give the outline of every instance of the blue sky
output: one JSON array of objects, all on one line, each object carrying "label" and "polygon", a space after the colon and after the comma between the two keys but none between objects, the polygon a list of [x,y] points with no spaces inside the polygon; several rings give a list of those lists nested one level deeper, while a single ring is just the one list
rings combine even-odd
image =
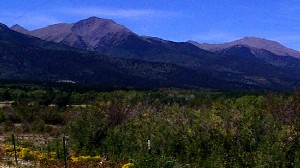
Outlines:
[{"label": "blue sky", "polygon": [[199,42],[214,43],[222,43],[238,39],[247,36],[255,36],[275,40],[291,48],[300,50],[300,0],[195,0],[104,0],[0,0],[0,22],[10,26],[17,23],[29,29],[34,29],[61,22],[71,23],[93,16],[112,19],[130,29],[140,35],[146,35],[160,37],[168,40],[179,41],[195,40]]}]

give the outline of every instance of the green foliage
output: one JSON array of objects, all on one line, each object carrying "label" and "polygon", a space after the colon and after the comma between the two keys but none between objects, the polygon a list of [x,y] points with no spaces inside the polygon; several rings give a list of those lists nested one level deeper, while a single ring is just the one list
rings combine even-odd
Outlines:
[{"label": "green foliage", "polygon": [[[291,122],[290,114],[296,116],[298,108],[296,100],[298,100],[298,95],[292,95],[282,98],[271,95],[261,96],[242,96],[234,98],[219,97],[211,98],[212,102],[208,102],[198,99],[202,104],[190,104],[190,100],[195,102],[196,97],[185,95],[191,99],[185,102],[173,99],[180,95],[174,95],[170,97],[170,93],[162,97],[162,103],[156,95],[154,100],[142,99],[139,101],[145,101],[142,107],[137,104],[130,108],[131,116],[119,124],[110,126],[101,149],[106,154],[112,158],[121,159],[134,159],[137,166],[144,167],[167,167],[161,160],[167,161],[166,157],[172,160],[168,164],[172,163],[171,167],[183,167],[189,165],[199,167],[251,167],[272,165],[272,167],[287,167],[298,163],[298,155],[295,151],[295,147],[298,146],[298,126],[292,124],[297,121]],[[149,137],[151,140],[151,150],[147,151],[147,141]],[[126,98],[122,98],[122,101],[127,103]],[[155,105],[145,103],[152,101]]]},{"label": "green foliage", "polygon": [[74,147],[75,151],[80,152],[87,154],[92,154],[90,153],[97,149],[101,143],[101,141],[104,137],[105,136],[104,127],[102,120],[103,116],[98,111],[90,109],[86,109],[83,111],[79,111],[78,116],[77,114],[76,119],[69,124],[70,131],[70,135],[72,139],[72,144],[74,144]]},{"label": "green foliage", "polygon": [[[16,129],[16,123],[20,123],[24,126],[28,125],[28,132],[44,133],[60,125],[64,133],[69,136],[68,141],[69,150],[79,155],[97,155],[106,156],[110,161],[118,163],[134,163],[135,167],[241,167],[300,167],[300,154],[298,150],[300,146],[300,93],[284,93],[253,94],[241,93],[237,94],[229,93],[197,91],[172,90],[146,91],[79,92],[73,91],[69,92],[56,90],[44,90],[37,87],[31,90],[9,89],[14,101],[18,100],[18,104],[0,110],[0,119],[3,132],[8,132]],[[51,103],[55,102],[61,97],[76,106],[64,106],[69,104],[58,106],[49,106],[40,101],[44,97],[51,97]],[[148,140],[150,140],[150,151],[148,147]],[[61,148],[57,153],[61,153]]]},{"label": "green foliage", "polygon": [[39,120],[35,120],[32,124],[32,128],[31,128],[33,132],[40,133],[44,133],[45,129],[45,122],[41,119],[37,119]]},{"label": "green foliage", "polygon": [[6,118],[2,109],[0,109],[0,123],[2,123],[6,121]]},{"label": "green foliage", "polygon": [[0,101],[5,101],[12,100],[11,93],[9,89],[0,89]]}]

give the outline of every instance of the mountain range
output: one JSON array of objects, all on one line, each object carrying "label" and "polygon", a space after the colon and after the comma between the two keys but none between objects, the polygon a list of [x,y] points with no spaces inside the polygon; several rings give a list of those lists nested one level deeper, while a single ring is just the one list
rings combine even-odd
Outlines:
[{"label": "mountain range", "polygon": [[[196,88],[231,89],[272,89],[279,90],[294,89],[299,87],[300,55],[298,51],[285,47],[277,42],[255,37],[246,37],[242,39],[222,44],[203,44],[192,41],[182,42],[174,42],[155,37],[141,36],[133,32],[124,26],[116,23],[112,20],[93,17],[73,23],[61,23],[30,31],[19,25],[14,25],[9,29],[5,25],[1,26],[0,52],[2,61],[6,66],[1,66],[0,73],[0,78],[32,78],[40,80],[73,80],[78,82],[135,87],[163,87]],[[31,62],[23,63],[29,60],[34,61],[37,66],[33,66]],[[39,72],[44,74],[32,74],[39,67]],[[13,58],[8,62],[9,56]],[[32,60],[34,56],[36,60]]]},{"label": "mountain range", "polygon": [[245,37],[245,38],[222,44],[209,44],[203,43],[201,44],[194,41],[188,41],[188,42],[197,46],[202,49],[210,51],[217,51],[232,47],[238,45],[242,45],[247,46],[251,48],[261,49],[269,51],[277,55],[282,56],[289,56],[293,57],[300,58],[300,52],[286,47],[275,41],[273,41],[261,38],[253,37]]},{"label": "mountain range", "polygon": [[150,62],[138,60],[116,58],[90,51],[79,49],[62,44],[45,41],[35,37],[27,35],[12,30],[0,23],[0,78],[5,79],[29,81],[64,82],[72,82],[97,85],[108,87],[112,86],[117,87],[142,88],[162,88],[166,87],[187,88],[211,88],[216,89],[223,88],[223,89],[236,87],[242,88],[246,85],[233,83],[212,78],[206,74],[200,73],[190,69],[171,64],[155,62]]}]

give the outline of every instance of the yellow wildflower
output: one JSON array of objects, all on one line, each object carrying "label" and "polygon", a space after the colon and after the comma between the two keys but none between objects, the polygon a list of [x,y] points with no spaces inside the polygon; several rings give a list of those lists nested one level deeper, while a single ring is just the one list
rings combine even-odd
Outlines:
[{"label": "yellow wildflower", "polygon": [[26,148],[22,148],[20,152],[18,153],[18,157],[23,158],[21,159],[27,160],[31,159],[31,155],[32,157],[30,150],[31,149]]},{"label": "yellow wildflower", "polygon": [[132,163],[128,163],[126,164],[125,164],[121,167],[124,168],[134,168],[134,164]]},{"label": "yellow wildflower", "polygon": [[71,156],[71,161],[74,162],[79,162],[79,158],[74,156]]}]

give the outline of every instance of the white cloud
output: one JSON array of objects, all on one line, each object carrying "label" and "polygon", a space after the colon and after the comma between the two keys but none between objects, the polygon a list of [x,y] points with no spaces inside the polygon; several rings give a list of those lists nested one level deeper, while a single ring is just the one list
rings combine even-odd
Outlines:
[{"label": "white cloud", "polygon": [[84,16],[95,16],[108,17],[113,18],[111,17],[120,18],[136,18],[155,17],[166,17],[175,16],[178,14],[177,13],[169,11],[164,11],[152,9],[129,9],[109,8],[103,8],[87,7],[84,7],[80,8],[69,8],[59,9],[65,14],[77,15]]}]

